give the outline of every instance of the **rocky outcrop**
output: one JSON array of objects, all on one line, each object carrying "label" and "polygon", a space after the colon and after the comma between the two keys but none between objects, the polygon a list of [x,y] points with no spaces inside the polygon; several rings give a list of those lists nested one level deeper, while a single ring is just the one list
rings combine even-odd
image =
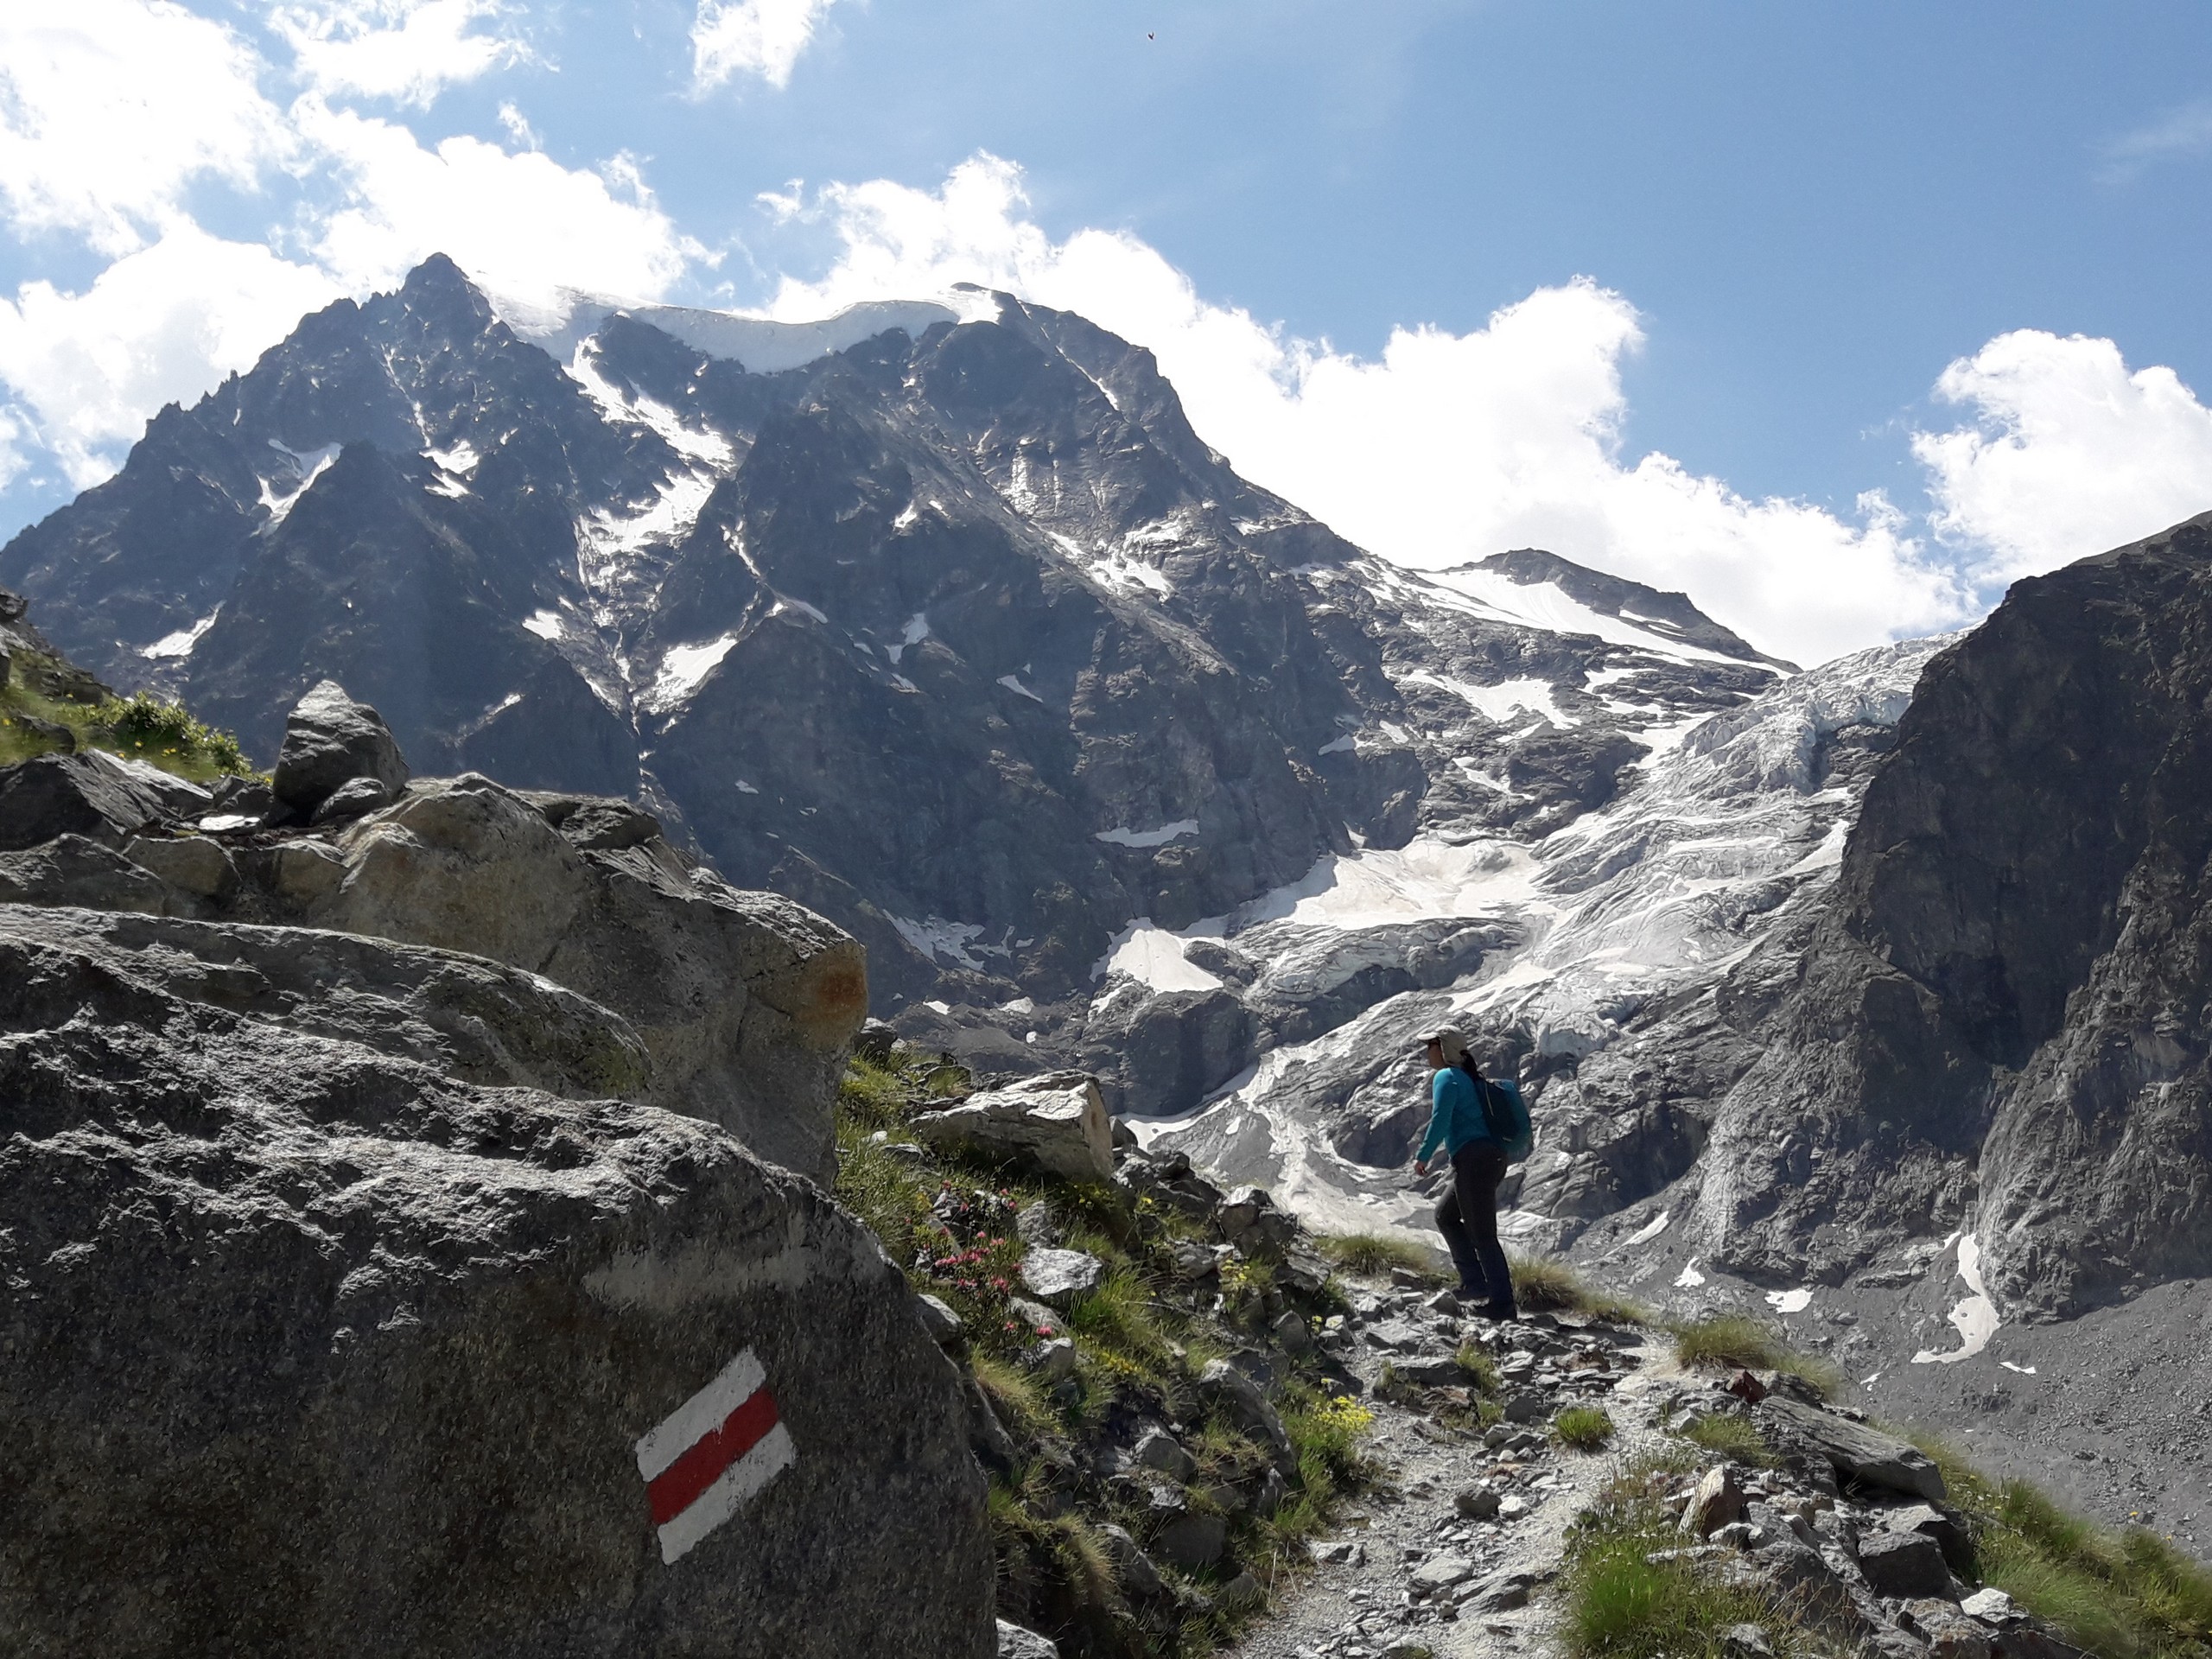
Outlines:
[{"label": "rocky outcrop", "polygon": [[2144,1281],[2212,1271],[2212,1072],[2202,868],[2212,849],[2212,657],[2200,625],[2212,588],[2212,517],[2016,587],[1986,623],[1931,664],[1846,849],[1832,900],[1782,1001],[1758,1033],[1762,1054],[1728,1097],[1715,1128],[1698,1221],[1722,1261],[1753,1270],[1837,1279],[1901,1239],[1970,1228],[1993,1294],[2033,1311],[2075,1311]]},{"label": "rocky outcrop", "polygon": [[1113,1155],[1108,1116],[1096,1080],[1083,1073],[1065,1072],[1017,1080],[1004,1086],[972,1094],[955,1106],[919,1116],[913,1122],[913,1131],[924,1143],[942,1149],[957,1149],[992,1160],[1025,1164],[1070,1180],[1103,1182],[1113,1176]]},{"label": "rocky outcrop", "polygon": [[399,793],[410,774],[397,742],[377,710],[351,698],[335,681],[325,679],[308,690],[289,715],[271,785],[275,798],[302,817],[310,817],[348,785],[367,785],[356,792],[363,809],[382,804]]},{"label": "rocky outcrop", "polygon": [[[626,1087],[604,1090],[720,1123],[760,1156],[827,1184],[834,1174],[831,1122],[834,1088],[866,1006],[866,969],[862,951],[848,936],[788,899],[733,889],[672,847],[655,821],[626,804],[573,797],[526,797],[484,779],[421,779],[385,809],[323,830],[244,825],[198,833],[172,815],[181,788],[194,817],[208,810],[206,793],[179,785],[168,792],[125,793],[138,771],[101,754],[47,759],[0,772],[0,804],[24,797],[21,779],[63,766],[117,789],[66,798],[111,804],[96,825],[113,852],[79,834],[0,856],[0,901],[91,906],[218,921],[294,925],[467,951],[546,978],[620,1017],[650,1057],[634,1068]],[[281,802],[270,808],[281,825],[293,810]],[[50,830],[51,813],[30,820]]]},{"label": "rocky outcrop", "polygon": [[0,1081],[10,1134],[0,1154],[0,1267],[15,1289],[0,1364],[0,1482],[11,1520],[0,1536],[0,1643],[13,1652],[315,1651],[334,1654],[592,1654],[655,1646],[747,1655],[847,1655],[897,1628],[904,1652],[981,1659],[994,1649],[990,1551],[961,1389],[874,1240],[807,1182],[754,1160],[719,1126],[592,1096],[634,1080],[645,1054],[625,1022],[555,985],[475,957],[321,932],[0,906]]},{"label": "rocky outcrop", "polygon": [[86,753],[46,755],[0,771],[0,851],[16,851],[69,834],[118,844],[143,828],[181,817],[197,817],[212,804],[208,792],[144,764],[94,750]]}]

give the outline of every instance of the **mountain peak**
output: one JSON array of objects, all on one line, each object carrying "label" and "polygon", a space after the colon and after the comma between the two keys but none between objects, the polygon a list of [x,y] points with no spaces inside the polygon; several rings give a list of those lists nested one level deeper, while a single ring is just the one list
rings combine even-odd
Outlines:
[{"label": "mountain peak", "polygon": [[1638,582],[1594,569],[1545,550],[1525,548],[1508,550],[1459,568],[1500,573],[1521,586],[1550,583],[1589,609],[1675,639],[1686,645],[1742,660],[1764,664],[1785,672],[1796,672],[1797,664],[1763,653],[1732,631],[1707,616],[1683,592],[1660,590]]}]

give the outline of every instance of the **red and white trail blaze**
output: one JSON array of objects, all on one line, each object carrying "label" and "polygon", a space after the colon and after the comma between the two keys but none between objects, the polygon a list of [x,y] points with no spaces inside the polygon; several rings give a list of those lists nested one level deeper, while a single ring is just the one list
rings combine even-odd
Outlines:
[{"label": "red and white trail blaze", "polygon": [[664,1563],[673,1563],[746,1505],[797,1457],[795,1448],[765,1382],[765,1370],[753,1351],[747,1348],[707,1385],[636,1443],[637,1464],[645,1480]]}]

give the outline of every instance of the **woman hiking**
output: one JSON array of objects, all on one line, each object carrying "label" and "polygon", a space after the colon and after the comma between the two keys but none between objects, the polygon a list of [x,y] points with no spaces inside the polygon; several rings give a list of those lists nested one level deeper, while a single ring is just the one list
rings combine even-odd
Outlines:
[{"label": "woman hiking", "polygon": [[1502,1321],[1516,1318],[1514,1294],[1507,1262],[1497,1237],[1496,1215],[1497,1190],[1507,1167],[1506,1153],[1491,1134],[1481,1096],[1485,1085],[1459,1032],[1446,1027],[1422,1039],[1425,1059],[1431,1071],[1432,1117],[1414,1162],[1415,1173],[1425,1176],[1440,1146],[1450,1159],[1453,1180],[1433,1211],[1461,1280],[1457,1293],[1462,1300],[1482,1298],[1479,1316]]}]

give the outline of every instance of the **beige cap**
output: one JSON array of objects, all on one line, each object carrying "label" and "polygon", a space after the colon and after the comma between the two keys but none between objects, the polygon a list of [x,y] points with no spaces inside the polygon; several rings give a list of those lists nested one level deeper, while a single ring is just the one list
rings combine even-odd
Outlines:
[{"label": "beige cap", "polygon": [[1433,1041],[1439,1045],[1444,1062],[1448,1065],[1458,1065],[1463,1063],[1466,1052],[1465,1039],[1461,1033],[1454,1027],[1444,1027],[1426,1034],[1421,1039],[1421,1047]]}]

